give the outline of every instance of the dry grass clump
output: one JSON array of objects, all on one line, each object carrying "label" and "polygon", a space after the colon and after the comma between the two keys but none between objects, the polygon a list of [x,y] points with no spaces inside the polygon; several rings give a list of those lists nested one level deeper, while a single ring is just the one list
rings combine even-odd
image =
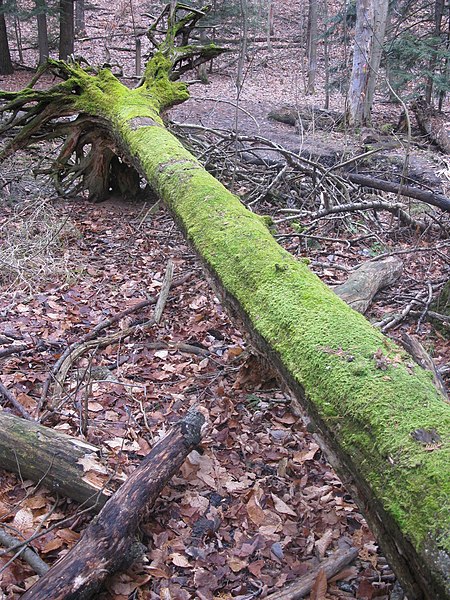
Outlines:
[{"label": "dry grass clump", "polygon": [[3,291],[23,289],[31,292],[37,289],[44,283],[56,277],[72,278],[74,276],[73,259],[67,251],[68,244],[80,235],[69,217],[62,218],[48,200],[37,197],[22,202],[10,209],[4,221],[0,223],[0,287]]}]

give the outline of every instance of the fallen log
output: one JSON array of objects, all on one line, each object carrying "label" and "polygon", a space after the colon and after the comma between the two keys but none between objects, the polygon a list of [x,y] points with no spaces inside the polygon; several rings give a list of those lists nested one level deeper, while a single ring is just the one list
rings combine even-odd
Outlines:
[{"label": "fallen log", "polygon": [[[93,174],[111,165],[111,152],[121,153],[121,160],[134,165],[168,206],[201,259],[225,305],[242,321],[257,348],[268,358],[309,415],[323,440],[343,481],[358,502],[394,570],[412,600],[450,599],[450,526],[448,465],[450,461],[450,407],[436,391],[427,371],[411,365],[411,358],[335,295],[302,263],[280,247],[273,238],[264,219],[246,210],[239,200],[214,179],[165,127],[160,112],[189,98],[185,84],[173,81],[172,68],[193,49],[172,46],[177,30],[171,23],[170,34],[148,63],[141,87],[131,91],[106,70],[93,77],[77,66],[51,61],[49,66],[67,80],[43,92],[29,88],[22,92],[1,92],[10,111],[26,107],[26,127],[9,143],[6,153],[43,138],[41,129],[70,136],[57,163],[60,178],[69,173],[73,183],[78,163],[80,176],[94,196],[106,189],[103,181],[93,180]],[[86,179],[86,146],[94,144],[89,154],[93,170]],[[79,118],[61,121],[60,117],[80,114]],[[85,134],[95,130],[95,137]]]},{"label": "fallen log", "polygon": [[309,126],[313,125],[320,129],[325,129],[329,130],[343,125],[345,118],[345,114],[339,112],[315,107],[301,108],[286,105],[279,108],[276,108],[269,112],[268,117],[273,120],[297,127],[304,121],[308,123]]},{"label": "fallen log", "polygon": [[105,505],[98,515],[85,530],[79,542],[36,583],[22,595],[22,600],[57,600],[70,599],[85,600],[95,597],[107,577],[130,566],[143,551],[143,547],[135,540],[139,524],[148,512],[164,486],[177,471],[190,451],[199,444],[201,437],[201,430],[205,420],[202,414],[196,411],[190,411],[184,418],[174,425],[166,436],[158,442],[127,480]]},{"label": "fallen log", "polygon": [[[74,438],[57,431],[9,414],[0,410],[0,466],[4,469],[17,473],[22,477],[42,484],[50,490],[79,502],[84,508],[91,507],[101,508],[112,493],[112,488],[106,484],[108,480],[107,471],[100,458],[100,449],[80,439]],[[100,483],[103,478],[105,485]]]},{"label": "fallen log", "polygon": [[383,260],[377,261],[369,261],[350,274],[346,282],[333,288],[334,292],[355,310],[364,314],[370,305],[376,293],[383,288],[393,284],[400,277],[403,267],[403,263],[398,257],[388,257]]},{"label": "fallen log", "polygon": [[386,192],[398,194],[419,200],[423,202],[437,207],[445,211],[450,212],[450,199],[442,194],[425,190],[421,190],[415,187],[400,184],[395,182],[387,181],[367,175],[346,172],[341,175],[349,181],[358,185]]},{"label": "fallen log", "polygon": [[428,104],[422,98],[412,103],[411,107],[413,111],[420,128],[441,151],[446,154],[450,154],[450,132],[449,121],[445,114]]}]

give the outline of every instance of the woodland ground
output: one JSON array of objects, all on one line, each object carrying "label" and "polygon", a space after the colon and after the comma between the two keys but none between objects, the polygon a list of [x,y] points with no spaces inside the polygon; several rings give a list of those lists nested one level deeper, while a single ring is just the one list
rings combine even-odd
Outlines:
[{"label": "woodland ground", "polygon": [[[131,472],[159,436],[191,406],[198,403],[209,412],[211,427],[198,452],[191,454],[178,475],[168,484],[143,527],[143,540],[148,549],[145,559],[129,572],[113,578],[103,598],[179,599],[260,598],[307,572],[332,551],[351,543],[359,549],[359,558],[323,591],[318,590],[314,600],[326,598],[401,598],[392,591],[395,578],[344,485],[329,466],[301,416],[291,410],[288,393],[280,388],[269,369],[254,358],[237,324],[231,323],[204,277],[200,267],[166,210],[150,196],[139,202],[115,198],[96,206],[81,198],[68,201],[55,197],[43,178],[31,178],[31,157],[22,154],[2,165],[1,257],[3,264],[0,302],[0,333],[18,340],[47,341],[46,347],[4,359],[1,379],[28,411],[35,411],[42,383],[63,349],[103,320],[159,292],[169,258],[175,263],[175,278],[185,276],[185,282],[172,290],[161,323],[146,334],[127,339],[81,360],[71,373],[66,400],[50,423],[61,431],[80,436],[82,406],[81,373],[88,370],[91,380],[86,438],[101,447],[108,467],[126,475]],[[381,218],[377,224],[350,220],[319,223],[311,239],[287,238],[283,243],[296,255],[310,257],[313,269],[331,286],[345,280],[348,271],[376,254],[405,251],[404,275],[395,287],[379,294],[368,317],[379,321],[389,312],[399,312],[420,292],[437,291],[448,276],[448,246],[438,234],[422,234],[399,227],[395,220]],[[350,154],[360,152],[360,139],[347,133],[308,131],[303,138],[290,127],[267,120],[268,110],[283,103],[321,105],[322,97],[304,98],[301,73],[302,51],[298,47],[259,52],[248,65],[240,105],[254,117],[239,111],[239,130],[265,135],[290,147],[340,147]],[[25,538],[40,528],[43,534],[33,545],[50,565],[76,542],[90,517],[78,514],[75,504],[6,472],[1,472],[0,517],[4,526]],[[193,99],[170,114],[175,121],[200,122],[209,127],[234,127],[236,109],[222,100],[235,101],[234,72],[223,59],[222,73],[210,76],[210,86],[192,85]],[[416,314],[392,332],[398,337],[402,329],[417,334],[441,368],[450,361],[449,337],[420,317],[424,303]],[[15,598],[36,578],[30,568],[19,560],[6,567],[9,555],[0,555],[0,587],[4,598]],[[112,14],[105,2],[101,9],[88,14],[88,37],[106,31],[132,32],[126,10]],[[448,162],[426,145],[414,155],[439,173],[443,191],[449,193]],[[298,3],[276,2],[276,33],[292,37]],[[81,43],[77,51],[96,63],[103,59],[103,46],[92,40]],[[400,109],[384,104],[376,104],[375,122],[395,122]],[[29,75],[20,70],[12,76],[1,78],[0,87],[19,88]],[[124,319],[119,328],[147,319],[151,314],[147,309]],[[125,74],[132,74],[132,54],[116,51],[116,57],[125,67]],[[107,366],[113,381],[94,380],[93,367]],[[279,207],[263,202],[258,210],[275,214]],[[342,111],[342,96],[333,94],[331,107]],[[48,531],[48,526],[72,516],[60,527]],[[287,225],[281,225],[278,233],[293,233]]]}]

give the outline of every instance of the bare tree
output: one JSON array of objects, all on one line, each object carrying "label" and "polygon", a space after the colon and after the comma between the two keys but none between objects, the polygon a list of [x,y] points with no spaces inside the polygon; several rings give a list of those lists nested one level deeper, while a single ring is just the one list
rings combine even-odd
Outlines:
[{"label": "bare tree", "polygon": [[442,30],[442,22],[445,5],[444,0],[435,0],[434,13],[434,23],[433,42],[432,53],[429,64],[429,72],[430,74],[427,79],[425,91],[425,99],[429,105],[431,104],[434,80],[433,75],[436,68],[437,58],[437,54],[441,40]]},{"label": "bare tree", "polygon": [[47,8],[45,0],[35,0],[36,8],[36,13],[38,36],[39,60],[39,64],[43,64],[49,56],[48,29],[47,31],[47,13],[46,15]]},{"label": "bare tree", "polygon": [[4,11],[3,0],[0,0],[0,74],[4,75],[13,73],[13,68],[9,46]]},{"label": "bare tree", "polygon": [[78,35],[85,35],[85,0],[76,0],[75,7],[75,30]]},{"label": "bare tree", "polygon": [[308,19],[308,27],[307,50],[308,65],[307,88],[307,93],[312,94],[315,92],[315,80],[317,69],[317,49],[318,27],[318,5],[317,0],[309,0]]},{"label": "bare tree", "polygon": [[69,55],[73,54],[74,50],[74,0],[60,0],[59,4],[60,16],[60,28],[59,51],[59,58],[62,60],[66,60]]},{"label": "bare tree", "polygon": [[357,0],[356,7],[357,12],[353,63],[349,92],[349,121],[351,125],[357,126],[369,124],[375,89],[382,53],[382,46],[386,29],[388,10],[388,0]]}]

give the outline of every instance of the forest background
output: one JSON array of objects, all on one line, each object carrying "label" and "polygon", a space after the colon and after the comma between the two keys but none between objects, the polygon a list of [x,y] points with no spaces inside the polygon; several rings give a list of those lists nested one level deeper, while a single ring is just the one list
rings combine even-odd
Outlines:
[{"label": "forest background", "polygon": [[[53,419],[57,429],[82,436],[105,449],[108,466],[126,475],[168,424],[200,398],[212,418],[216,446],[205,442],[204,452],[191,457],[147,526],[148,553],[137,571],[119,576],[109,584],[110,597],[225,597],[250,598],[276,591],[317,565],[318,558],[349,540],[360,549],[357,563],[324,590],[323,580],[315,579],[315,598],[400,598],[395,579],[351,498],[326,462],[303,421],[288,406],[289,395],[278,387],[272,373],[253,356],[240,331],[228,320],[164,209],[145,190],[140,201],[111,196],[102,204],[91,206],[81,194],[69,203],[55,197],[41,175],[32,178],[31,161],[43,155],[38,148],[2,163],[2,344],[33,344],[23,353],[9,356],[3,365],[2,381],[28,413],[34,413],[49,370],[64,348],[103,319],[135,305],[161,287],[167,261],[171,259],[180,275],[188,276],[149,341],[145,336],[97,350],[80,360]],[[296,256],[307,258],[326,283],[336,286],[365,261],[390,255],[404,258],[402,277],[375,298],[368,315],[382,330],[417,337],[433,357],[440,377],[448,377],[448,300],[442,293],[448,281],[447,214],[394,194],[376,202],[402,203],[410,222],[395,207],[327,213],[327,193],[312,179],[271,164],[275,149],[264,146],[265,168],[251,172],[239,159],[235,143],[219,145],[212,129],[232,129],[251,138],[253,148],[263,144],[258,135],[321,165],[376,151],[377,163],[359,163],[358,173],[383,174],[389,171],[396,182],[406,169],[420,188],[448,197],[449,182],[448,157],[430,144],[413,119],[411,102],[420,98],[446,111],[449,82],[449,14],[444,2],[394,2],[387,5],[378,67],[365,72],[379,74],[373,96],[362,94],[354,67],[354,51],[363,47],[364,28],[357,30],[357,12],[371,9],[368,0],[355,3],[277,2],[215,2],[198,37],[226,46],[229,51],[205,68],[189,74],[191,100],[170,112],[174,128],[218,176],[252,208],[275,219],[278,239]],[[148,22],[163,4],[123,2],[114,7],[102,2],[3,2],[0,23],[0,69],[2,89],[23,88],[37,63],[49,55],[82,59],[93,65],[108,65],[131,86],[137,84],[151,46],[146,34]],[[24,537],[42,530],[34,545],[50,563],[75,543],[86,521],[73,504],[4,472],[2,523]],[[37,578],[28,565],[3,555],[2,588],[7,597],[16,597]],[[352,189],[352,203],[374,201],[365,188]],[[95,368],[104,366],[114,375],[95,378]],[[340,125],[342,113],[351,113],[349,126]],[[194,125],[205,127],[203,136],[193,136]],[[125,316],[121,328],[137,323]],[[364,101],[352,110],[352,97]],[[413,123],[405,131],[405,114]],[[62,519],[61,528],[49,526]]]}]

